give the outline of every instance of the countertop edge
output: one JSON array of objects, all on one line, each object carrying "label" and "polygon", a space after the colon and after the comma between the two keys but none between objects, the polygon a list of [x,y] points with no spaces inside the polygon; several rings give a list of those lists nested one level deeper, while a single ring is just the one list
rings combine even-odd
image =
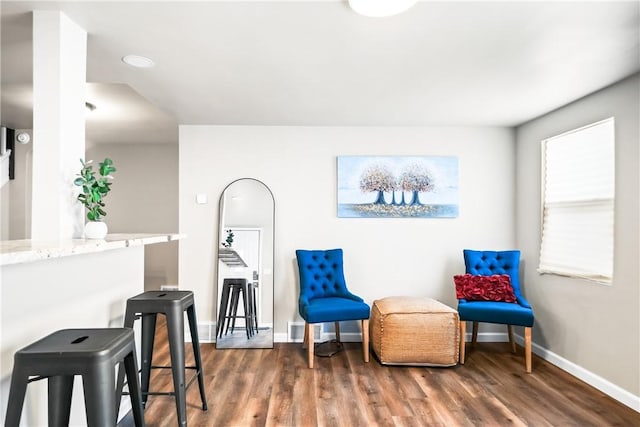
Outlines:
[{"label": "countertop edge", "polygon": [[109,234],[103,239],[72,239],[49,242],[26,240],[16,240],[0,241],[0,266],[29,263],[44,260],[91,253],[96,253],[116,249],[175,241],[185,238],[185,234],[163,234],[132,233],[128,234]]}]

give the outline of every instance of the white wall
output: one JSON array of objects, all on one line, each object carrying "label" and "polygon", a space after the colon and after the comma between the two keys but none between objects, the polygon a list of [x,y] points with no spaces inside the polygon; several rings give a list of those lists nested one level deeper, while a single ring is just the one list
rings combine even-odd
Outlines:
[{"label": "white wall", "polygon": [[[107,157],[112,159],[117,170],[114,174],[112,189],[105,201],[108,215],[104,218],[109,227],[109,233],[175,233],[178,229],[178,148],[176,144],[124,144],[115,143],[97,145],[87,149],[86,160],[93,159],[96,164]],[[149,245],[145,251],[145,290],[154,290],[165,284],[178,284],[178,241],[159,245]]]},{"label": "white wall", "polygon": [[[15,162],[15,179],[9,181],[0,191],[1,197],[0,203],[1,214],[3,215],[2,224],[2,240],[17,240],[31,238],[31,201],[32,165],[33,143],[25,144],[15,144],[14,150]],[[16,133],[26,131],[31,134],[31,130],[18,130],[17,128]]]},{"label": "white wall", "polygon": [[[275,308],[274,323],[275,333],[286,333],[287,321],[300,320],[297,310],[298,286],[295,250],[299,248],[314,249],[342,247],[345,251],[345,272],[349,288],[370,303],[375,299],[391,295],[430,296],[456,307],[453,275],[464,271],[462,248],[505,249],[513,248],[515,241],[515,194],[514,131],[503,128],[454,128],[386,127],[352,128],[330,127],[259,127],[181,126],[179,136],[179,213],[180,233],[187,233],[187,238],[180,241],[180,285],[195,292],[199,322],[213,321],[215,314],[215,278],[219,196],[227,184],[240,177],[251,177],[263,181],[273,191],[276,207],[274,281]],[[336,157],[341,155],[420,155],[455,156],[459,157],[460,216],[454,219],[372,219],[338,218],[336,212]],[[197,193],[208,193],[209,204],[199,205],[195,203]]]},{"label": "white wall", "polygon": [[[522,250],[526,267],[524,271],[527,296],[535,311],[536,321],[533,331],[533,340],[536,344],[640,397],[640,214],[639,140],[640,136],[640,75],[630,78],[521,126],[517,130],[517,244]],[[615,254],[613,284],[608,286],[582,280],[537,273],[540,243],[540,141],[544,139],[611,116],[615,117],[616,153]]]}]

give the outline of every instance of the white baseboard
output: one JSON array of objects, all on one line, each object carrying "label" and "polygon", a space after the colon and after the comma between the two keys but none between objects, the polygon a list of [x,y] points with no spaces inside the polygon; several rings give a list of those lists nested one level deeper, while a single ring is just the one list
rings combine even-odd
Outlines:
[{"label": "white baseboard", "polygon": [[[532,352],[547,361],[606,394],[614,399],[640,413],[640,396],[635,395],[592,372],[552,352],[532,342]],[[513,334],[517,343],[524,346],[524,339],[521,335]]]},{"label": "white baseboard", "polygon": [[[290,340],[286,333],[274,333],[274,343],[302,343],[304,339],[300,338],[291,339]],[[362,342],[362,337],[360,333],[345,333],[341,332],[340,336],[341,338],[341,342]],[[314,342],[317,343],[323,342],[335,339],[335,333],[322,333],[314,338]]]},{"label": "white baseboard", "polygon": [[[508,342],[508,337],[507,333],[499,332],[485,332],[481,333],[479,332],[477,336],[477,342]],[[472,332],[467,332],[465,335],[465,342],[471,342],[472,336]]]},{"label": "white baseboard", "polygon": [[[362,342],[362,337],[361,333],[357,332],[348,332],[350,333],[340,332],[340,342]],[[335,339],[335,333],[322,333],[320,339],[316,342],[322,342],[331,340]]]},{"label": "white baseboard", "polygon": [[[292,343],[303,342],[304,334],[304,328],[305,322],[301,321],[292,321],[287,322],[288,330],[287,334],[278,334],[274,335],[274,342],[288,342]],[[335,332],[325,332],[322,327],[323,323],[313,324],[314,330],[314,342],[318,343],[330,340],[335,339]],[[360,332],[341,332],[340,337],[342,342],[362,342],[362,336]]]},{"label": "white baseboard", "polygon": [[[282,342],[303,342],[304,334],[305,322],[297,321],[288,321],[287,324],[287,332]],[[322,339],[322,323],[318,323],[313,325],[314,331],[314,342]]]}]

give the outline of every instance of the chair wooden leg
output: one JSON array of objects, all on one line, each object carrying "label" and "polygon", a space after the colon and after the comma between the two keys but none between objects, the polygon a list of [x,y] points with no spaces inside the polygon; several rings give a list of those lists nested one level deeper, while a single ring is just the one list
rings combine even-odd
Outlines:
[{"label": "chair wooden leg", "polygon": [[513,353],[516,353],[516,344],[513,337],[513,329],[512,325],[507,325],[508,335],[510,345]]},{"label": "chair wooden leg", "polygon": [[313,368],[314,366],[314,329],[311,324],[307,323],[306,324],[306,330],[308,350],[308,364],[309,368]]},{"label": "chair wooden leg", "polygon": [[308,331],[309,325],[306,321],[305,323],[303,335],[303,339],[302,348],[305,349],[307,348],[308,344]]},{"label": "chair wooden leg", "polygon": [[334,323],[335,327],[335,338],[337,342],[341,342],[340,333],[340,325],[339,321],[335,321]]},{"label": "chair wooden leg", "polygon": [[369,357],[370,353],[369,346],[369,319],[363,319],[361,325],[362,329],[363,345],[363,354],[364,362],[367,363],[369,362]]},{"label": "chair wooden leg", "polygon": [[466,325],[466,321],[462,320],[461,319],[459,323],[460,329],[460,341],[459,360],[460,364],[464,364],[465,362],[465,347]]},{"label": "chair wooden leg", "polygon": [[525,361],[526,371],[527,373],[531,373],[532,369],[531,346],[531,334],[532,328],[530,327],[525,327]]},{"label": "chair wooden leg", "polygon": [[477,341],[478,327],[478,322],[476,321],[473,322],[472,335],[472,346],[476,346],[475,345]]}]

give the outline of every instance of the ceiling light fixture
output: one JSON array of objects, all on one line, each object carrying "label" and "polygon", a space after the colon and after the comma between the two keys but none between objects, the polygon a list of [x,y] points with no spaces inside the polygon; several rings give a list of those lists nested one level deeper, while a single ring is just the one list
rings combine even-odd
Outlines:
[{"label": "ceiling light fixture", "polygon": [[368,17],[386,17],[398,14],[407,10],[415,4],[418,0],[348,0],[350,6],[355,12]]},{"label": "ceiling light fixture", "polygon": [[149,58],[143,56],[137,55],[127,55],[122,57],[122,61],[126,64],[134,67],[141,68],[150,68],[155,65],[154,61]]}]

